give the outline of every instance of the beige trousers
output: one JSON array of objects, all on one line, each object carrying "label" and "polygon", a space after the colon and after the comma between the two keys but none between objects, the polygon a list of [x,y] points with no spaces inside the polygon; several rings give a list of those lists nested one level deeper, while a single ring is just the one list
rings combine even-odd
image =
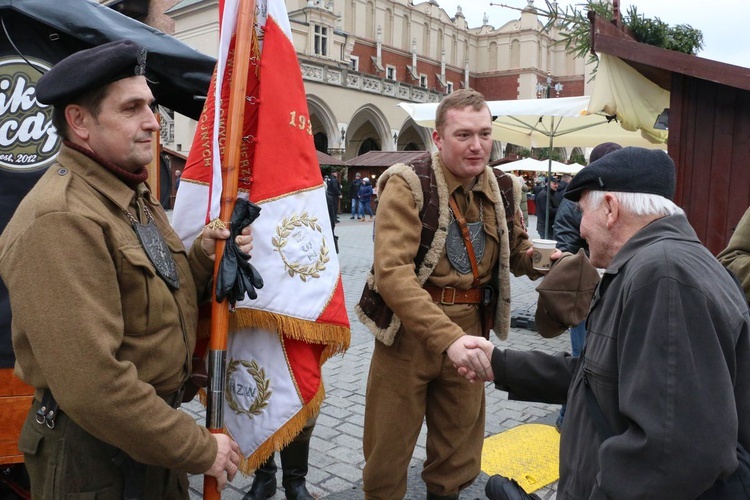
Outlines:
[{"label": "beige trousers", "polygon": [[427,352],[415,337],[402,329],[391,347],[376,341],[367,384],[364,435],[364,451],[366,463],[363,474],[365,499],[403,499],[406,491],[408,466],[424,420],[427,425],[426,454],[422,476],[429,493],[441,496],[455,494],[472,483],[480,471],[485,419],[485,400],[484,383],[471,383],[459,375],[447,356]]}]

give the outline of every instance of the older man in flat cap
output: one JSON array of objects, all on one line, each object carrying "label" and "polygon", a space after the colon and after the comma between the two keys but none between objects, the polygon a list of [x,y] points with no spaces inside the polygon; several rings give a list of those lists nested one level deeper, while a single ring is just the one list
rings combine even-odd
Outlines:
[{"label": "older man in flat cap", "polygon": [[[476,341],[492,359],[495,387],[509,392],[510,398],[568,404],[561,435],[558,498],[617,499],[644,499],[747,498],[750,493],[750,459],[744,449],[750,448],[750,317],[741,288],[699,240],[681,209],[671,201],[675,188],[675,169],[672,160],[662,151],[628,147],[609,153],[582,170],[571,183],[565,197],[577,202],[582,212],[581,233],[588,243],[592,264],[605,270],[589,311],[586,340],[581,357],[494,349],[489,342]],[[518,486],[502,476],[493,476],[486,486],[489,498],[529,498]]]},{"label": "older man in flat cap", "polygon": [[[35,388],[35,398],[20,436],[19,447],[24,454],[34,498],[189,498],[186,472],[217,476],[220,489],[237,474],[239,446],[226,435],[212,434],[178,409],[191,368],[191,355],[196,342],[197,298],[205,296],[212,273],[216,239],[228,238],[228,230],[205,230],[188,254],[170,226],[165,213],[145,182],[152,154],[152,139],[160,127],[151,108],[154,98],[147,82],[146,51],[131,41],[119,41],[78,52],[60,62],[40,79],[36,90],[38,102],[54,105],[53,122],[64,143],[56,161],[25,198],[0,238],[0,273],[9,290],[13,315],[12,336],[17,361],[14,373]],[[246,251],[251,250],[251,235],[243,234],[236,241]]]}]

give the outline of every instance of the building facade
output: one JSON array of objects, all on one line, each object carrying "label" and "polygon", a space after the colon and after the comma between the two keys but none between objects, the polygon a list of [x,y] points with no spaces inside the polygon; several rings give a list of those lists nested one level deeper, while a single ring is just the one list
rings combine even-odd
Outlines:
[{"label": "building facade", "polygon": [[[482,92],[488,100],[532,98],[537,97],[537,84],[546,84],[548,77],[563,87],[551,96],[584,95],[587,80],[585,60],[566,54],[556,27],[545,30],[543,20],[534,11],[534,0],[529,0],[517,19],[496,28],[486,22],[480,27],[469,27],[460,8],[449,14],[434,0],[414,4],[414,0],[286,0],[294,41],[306,90],[316,149],[345,160],[372,150],[432,150],[431,131],[417,125],[396,105],[400,102],[439,102],[442,97],[456,89],[470,87]],[[167,32],[200,51],[215,56],[219,50],[218,0],[116,0],[103,3]],[[189,151],[196,122],[179,116],[164,116],[163,140],[165,148],[183,156]],[[492,158],[502,157],[506,145],[497,143]]]}]

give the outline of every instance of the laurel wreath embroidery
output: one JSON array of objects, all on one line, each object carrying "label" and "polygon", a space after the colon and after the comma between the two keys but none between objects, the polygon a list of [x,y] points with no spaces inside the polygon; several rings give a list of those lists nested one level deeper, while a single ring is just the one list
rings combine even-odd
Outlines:
[{"label": "laurel wreath embroidery", "polygon": [[234,398],[232,391],[225,391],[225,397],[230,408],[238,415],[245,414],[250,418],[254,415],[260,415],[263,409],[268,405],[268,401],[272,393],[269,388],[270,380],[265,377],[265,370],[258,365],[256,361],[232,360],[228,365],[226,376],[226,386],[229,387],[232,375],[239,369],[240,365],[244,367],[256,383],[257,389],[257,393],[252,405],[247,409],[241,408],[239,404]]},{"label": "laurel wreath embroidery", "polygon": [[301,280],[305,282],[310,278],[319,278],[321,271],[325,270],[326,264],[330,259],[325,237],[322,238],[321,244],[317,261],[309,265],[305,265],[298,263],[289,261],[284,254],[283,249],[287,244],[289,237],[295,228],[303,227],[307,227],[312,230],[322,233],[322,228],[317,223],[318,218],[309,216],[307,212],[303,212],[301,215],[283,219],[281,225],[276,227],[276,235],[272,239],[272,244],[279,253],[281,257],[287,272],[292,278],[298,274]]}]

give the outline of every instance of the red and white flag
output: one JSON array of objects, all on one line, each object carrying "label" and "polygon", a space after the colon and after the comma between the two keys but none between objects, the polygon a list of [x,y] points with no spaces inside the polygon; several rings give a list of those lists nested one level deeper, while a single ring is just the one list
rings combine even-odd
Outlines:
[{"label": "red and white flag", "polygon": [[[325,395],[320,368],[328,358],[349,348],[350,332],[339,267],[327,209],[325,189],[317,159],[301,72],[292,41],[291,29],[283,0],[257,0],[255,40],[243,40],[238,43],[254,43],[255,59],[251,62],[248,79],[239,180],[240,195],[263,207],[253,226],[252,262],[265,282],[256,300],[242,300],[230,315],[227,355],[227,387],[224,400],[225,425],[229,433],[237,440],[245,457],[241,468],[246,474],[261,465],[273,451],[283,448],[295,437],[309,417],[318,413]],[[226,115],[233,62],[235,24],[238,0],[220,1],[221,37],[217,67],[182,177],[173,215],[174,228],[188,248],[206,223],[218,217],[221,192],[221,167],[226,130]]]}]

